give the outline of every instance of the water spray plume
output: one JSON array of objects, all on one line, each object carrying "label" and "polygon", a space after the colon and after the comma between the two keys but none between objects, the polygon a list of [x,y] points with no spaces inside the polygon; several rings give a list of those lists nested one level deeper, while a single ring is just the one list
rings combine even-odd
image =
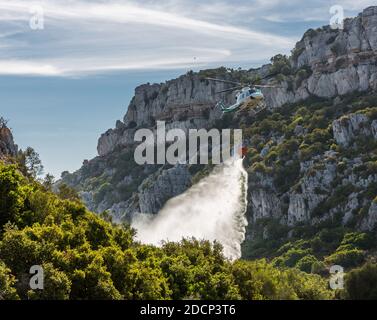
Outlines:
[{"label": "water spray plume", "polygon": [[234,161],[229,161],[214,168],[213,172],[181,195],[169,200],[157,215],[143,214],[137,215],[131,224],[137,231],[137,239],[144,243],[160,245],[162,241],[179,241],[183,238],[193,237],[212,241],[216,240],[224,246],[224,255],[230,259],[241,258],[241,244],[244,240],[247,223],[245,216],[247,205],[247,174],[242,165],[242,158]]}]

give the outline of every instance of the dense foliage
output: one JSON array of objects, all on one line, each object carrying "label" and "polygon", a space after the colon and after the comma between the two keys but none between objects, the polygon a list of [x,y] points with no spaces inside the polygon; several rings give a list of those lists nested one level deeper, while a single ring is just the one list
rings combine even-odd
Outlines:
[{"label": "dense foliage", "polygon": [[[328,289],[327,281],[318,275],[312,275],[293,269],[278,268],[264,260],[231,262],[224,258],[221,246],[217,243],[192,239],[184,239],[179,243],[165,243],[160,247],[142,245],[134,240],[134,232],[128,225],[114,225],[106,215],[102,217],[89,212],[77,199],[70,200],[62,199],[32,178],[23,176],[16,165],[8,165],[0,164],[0,215],[1,219],[0,246],[0,299],[188,299],[331,299],[334,293]],[[44,270],[44,290],[31,290],[29,286],[29,268],[34,265],[41,265]]]}]

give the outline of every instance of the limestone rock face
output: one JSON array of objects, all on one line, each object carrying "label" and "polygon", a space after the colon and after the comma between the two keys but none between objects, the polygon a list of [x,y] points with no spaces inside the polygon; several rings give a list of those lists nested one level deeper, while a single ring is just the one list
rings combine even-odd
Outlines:
[{"label": "limestone rock face", "polygon": [[362,18],[362,26],[365,31],[367,41],[370,47],[375,51],[377,50],[377,8],[375,5],[364,10],[361,16]]},{"label": "limestone rock face", "polygon": [[318,190],[328,190],[336,175],[336,165],[329,163],[323,168],[316,168],[312,166],[308,168],[300,182],[300,193],[296,192],[291,192],[290,195],[288,213],[287,220],[288,218],[288,225],[293,225],[299,222],[305,222],[310,220],[311,214],[321,201],[325,199],[327,196]]},{"label": "limestone rock face", "polygon": [[119,202],[112,205],[108,210],[116,221],[131,221],[134,216],[141,213],[156,214],[163,207],[167,200],[182,193],[191,186],[191,175],[186,165],[177,165],[168,169],[162,168],[149,176],[143,181],[136,192],[126,201]]},{"label": "limestone rock face", "polygon": [[97,149],[99,156],[105,155],[111,152],[115,147],[118,144],[120,137],[117,133],[117,132],[111,129],[106,132],[100,136]]},{"label": "limestone rock face", "polygon": [[[204,77],[193,73],[188,74],[162,84],[147,84],[139,86],[135,90],[135,95],[130,104],[122,123],[118,120],[116,129],[110,129],[100,137],[98,144],[98,152],[101,157],[112,152],[117,146],[126,147],[134,143],[134,135],[136,128],[145,128],[154,129],[157,121],[165,121],[167,130],[174,128],[192,129],[199,128],[205,128],[222,116],[222,112],[215,106],[221,97],[216,93],[226,88],[227,84],[205,80]],[[234,101],[234,96],[230,94],[224,98],[225,104],[232,104]]]},{"label": "limestone rock face", "polygon": [[377,7],[368,7],[358,17],[351,19],[345,19],[344,30],[333,30],[328,26],[317,30],[305,33],[304,37],[297,43],[290,60],[294,73],[303,68],[310,68],[312,74],[299,85],[290,90],[287,79],[281,83],[282,88],[278,88],[274,90],[264,90],[268,107],[273,109],[287,103],[293,103],[304,99],[311,95],[326,98],[330,98],[340,95],[344,95],[354,91],[362,92],[371,89],[377,89],[376,41],[377,37]]},{"label": "limestone rock face", "polygon": [[373,229],[377,224],[377,203],[374,201],[373,201],[370,207],[367,215],[363,220],[361,224],[360,228],[365,231],[372,231]]},{"label": "limestone rock face", "polygon": [[352,115],[342,117],[338,120],[335,120],[332,125],[334,135],[334,139],[335,139],[337,143],[343,146],[349,146],[353,139],[357,136],[364,135],[368,135],[371,133],[372,127],[375,128],[375,121],[373,125],[369,124],[369,120],[367,116],[363,114],[350,114]]},{"label": "limestone rock face", "polygon": [[265,189],[256,189],[251,191],[249,195],[250,202],[249,203],[249,210],[253,212],[253,216],[252,218],[254,222],[260,219],[265,218],[271,218],[271,217],[279,219],[282,215],[281,200],[274,194]]},{"label": "limestone rock face", "polygon": [[[342,214],[342,223],[346,224],[351,221],[355,213],[362,207],[369,206],[363,199],[363,192],[377,183],[377,174],[362,175],[358,174],[365,166],[361,158],[345,159],[340,160],[337,152],[330,150],[321,155],[304,162],[300,162],[300,180],[285,193],[279,193],[272,178],[268,175],[262,175],[254,172],[249,179],[249,207],[250,221],[254,222],[267,218],[273,218],[292,227],[300,223],[315,224],[325,220],[337,214]],[[377,140],[376,131],[376,120],[372,120],[366,113],[352,113],[333,121],[332,129],[334,140],[341,146],[352,148],[355,137]],[[351,188],[355,192],[350,192],[345,201],[333,208],[329,212],[321,211],[321,205],[330,200],[334,185],[338,188]],[[377,216],[375,202],[372,202],[368,213],[358,227],[363,230],[372,230],[377,222]],[[340,180],[338,169],[338,161],[343,161],[344,171]],[[266,149],[265,154],[270,149],[265,147],[262,151]]]},{"label": "limestone rock face", "polygon": [[186,165],[178,165],[174,167],[166,170],[161,170],[144,181],[143,184],[139,187],[138,192],[140,212],[145,213],[151,213],[156,214],[160,210],[167,200],[184,192],[191,184],[191,176]]}]

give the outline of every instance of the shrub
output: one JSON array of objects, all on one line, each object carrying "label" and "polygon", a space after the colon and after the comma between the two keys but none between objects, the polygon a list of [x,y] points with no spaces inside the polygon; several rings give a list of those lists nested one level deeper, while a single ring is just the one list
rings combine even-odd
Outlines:
[{"label": "shrub", "polygon": [[301,85],[303,81],[310,77],[311,73],[312,75],[312,71],[308,66],[307,68],[303,68],[299,69],[296,73],[295,80],[295,84],[297,88]]},{"label": "shrub", "polygon": [[327,257],[326,256],[325,262],[330,265],[339,265],[345,268],[350,268],[358,266],[365,260],[364,251],[357,249],[343,249],[345,250],[340,250]]},{"label": "shrub", "polygon": [[51,263],[43,264],[44,286],[43,290],[28,290],[28,298],[32,300],[65,300],[69,299],[71,284],[71,282],[68,277],[65,273],[55,269]]},{"label": "shrub", "polygon": [[271,61],[272,65],[270,68],[270,73],[275,74],[277,74],[290,75],[292,70],[291,69],[290,63],[288,57],[284,55],[279,54],[271,58]]},{"label": "shrub", "polygon": [[252,169],[253,171],[267,174],[272,172],[271,168],[269,168],[262,162],[257,162],[252,165]]},{"label": "shrub", "polygon": [[16,166],[5,166],[0,163],[0,228],[0,232],[3,225],[10,221],[11,222],[15,222],[19,219],[22,212],[27,209],[26,205],[27,205],[26,201],[28,193],[31,191],[31,188],[25,185],[25,178],[21,175]]},{"label": "shrub", "polygon": [[297,271],[295,269],[291,269],[287,271],[289,276],[288,280],[299,299],[306,300],[329,300],[334,297],[334,293],[328,289],[328,281],[322,278],[318,275],[312,274],[307,274],[303,272]]},{"label": "shrub", "polygon": [[311,255],[307,255],[302,258],[296,263],[296,268],[300,269],[302,271],[309,273],[311,273],[313,268],[313,265],[319,262],[315,256]]},{"label": "shrub", "polygon": [[11,274],[11,270],[0,260],[0,300],[15,300],[19,298],[14,287],[13,287],[16,282],[16,281],[15,277]]},{"label": "shrub", "polygon": [[326,275],[327,275],[328,272],[325,264],[321,261],[317,261],[312,264],[311,274],[312,273],[318,274],[323,276]]},{"label": "shrub", "polygon": [[273,260],[273,264],[278,267],[291,267],[289,268],[295,267],[298,262],[303,258],[308,255],[310,251],[307,248],[306,250],[300,249],[292,249],[294,248],[290,249],[282,255],[278,257]]},{"label": "shrub", "polygon": [[300,160],[302,161],[306,161],[313,157],[313,156],[321,154],[324,151],[324,147],[322,143],[318,142],[315,143],[311,145],[305,144],[300,145],[299,154]]},{"label": "shrub", "polygon": [[360,268],[350,271],[346,276],[345,280],[345,284],[346,298],[354,300],[377,300],[377,265],[372,263],[368,263]]},{"label": "shrub", "polygon": [[239,288],[242,299],[252,300],[269,299],[307,299],[312,300],[331,299],[332,293],[327,287],[326,280],[322,279],[317,275],[309,275],[296,269],[286,270],[281,270],[275,268],[264,260],[250,261],[244,261],[240,260],[235,262],[232,268],[232,273]]},{"label": "shrub", "polygon": [[375,237],[368,233],[355,232],[351,232],[353,233],[346,233],[341,243],[341,247],[344,246],[349,245],[354,248],[365,250],[369,249],[375,246]]}]

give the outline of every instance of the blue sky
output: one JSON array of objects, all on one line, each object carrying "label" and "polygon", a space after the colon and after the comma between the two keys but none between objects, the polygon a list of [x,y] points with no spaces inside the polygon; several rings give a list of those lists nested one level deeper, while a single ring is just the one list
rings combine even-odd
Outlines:
[{"label": "blue sky", "polygon": [[[21,148],[31,145],[41,154],[46,170],[58,177],[61,171],[78,169],[83,160],[96,156],[96,146],[99,135],[114,125],[115,121],[122,118],[132,97],[135,86],[147,82],[161,82],[177,76],[192,69],[196,70],[224,65],[231,67],[255,67],[266,62],[276,53],[288,53],[306,29],[328,24],[331,16],[329,10],[332,5],[342,5],[346,16],[354,16],[364,8],[376,2],[367,0],[353,1],[349,0],[335,1],[316,0],[310,1],[288,0],[224,0],[220,1],[176,0],[143,1],[113,0],[103,1],[67,0],[0,0],[0,114],[9,120],[17,142]],[[29,20],[43,12],[44,25],[42,30],[32,30]]]}]

